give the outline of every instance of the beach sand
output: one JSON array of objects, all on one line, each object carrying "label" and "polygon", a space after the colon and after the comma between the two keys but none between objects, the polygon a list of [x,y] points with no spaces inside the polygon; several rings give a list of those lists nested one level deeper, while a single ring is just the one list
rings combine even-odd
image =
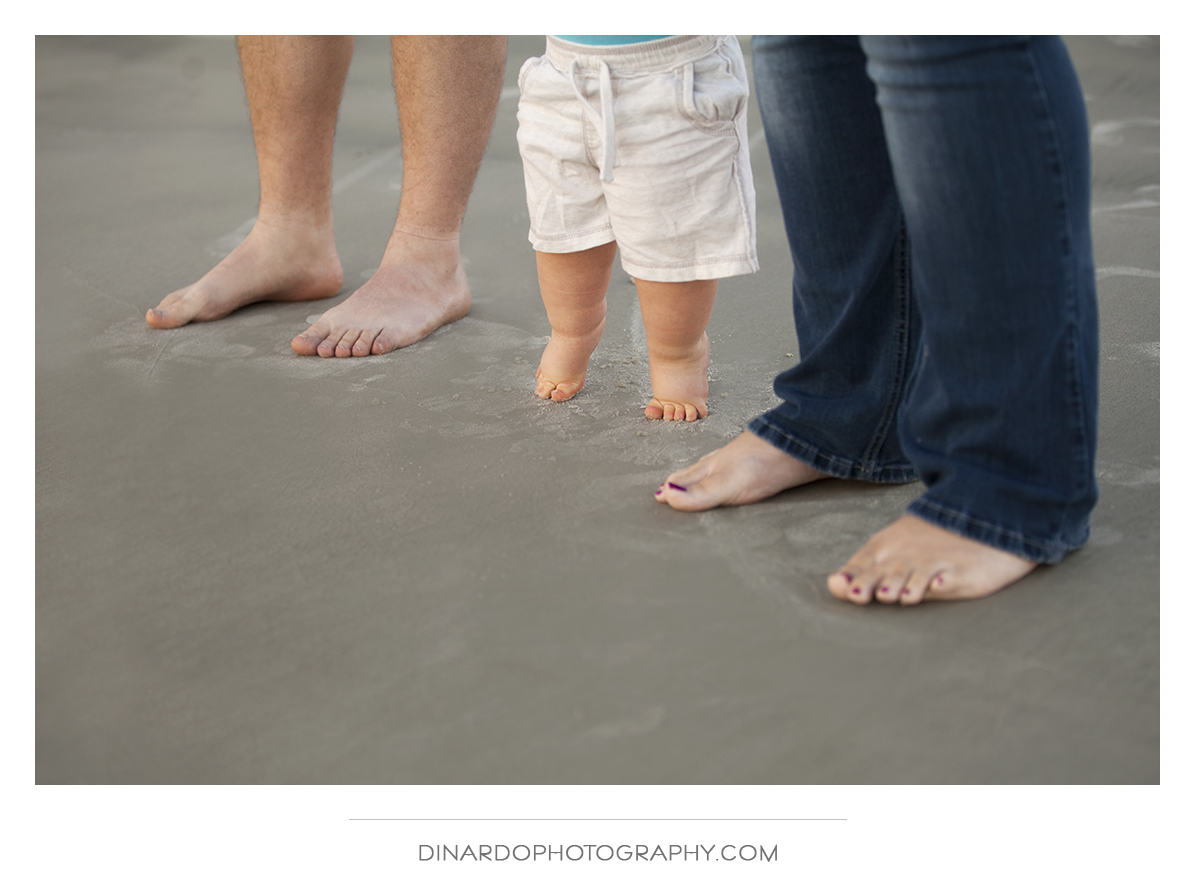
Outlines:
[{"label": "beach sand", "polygon": [[872,533],[896,518],[920,489],[829,481],[749,507],[683,515],[652,500],[665,475],[729,440],[775,402],[770,381],[798,352],[790,314],[791,263],[756,108],[750,115],[762,272],[722,283],[711,326],[710,417],[696,424],[649,422],[641,413],[651,388],[633,284],[616,269],[606,330],[582,394],[562,405],[536,399],[532,376],[549,329],[537,289],[516,139],[517,70],[543,38],[512,38],[500,113],[464,224],[463,247],[475,302],[471,314],[401,352],[366,359],[324,360],[294,356],[289,339],[372,274],[394,219],[402,173],[386,38],[359,38],[336,136],[334,215],[346,289],[331,301],[255,305],[218,322],[154,331],[142,318],[166,293],[198,278],[248,230],[258,189],[253,148],[232,38],[38,38],[36,53],[36,779],[38,783],[1152,783],[1159,782],[1159,46],[1157,38],[1068,38],[1088,101],[1094,153],[1094,228],[1102,322],[1100,501],[1087,547],[995,596],[968,604],[860,608],[831,598],[824,581]]}]

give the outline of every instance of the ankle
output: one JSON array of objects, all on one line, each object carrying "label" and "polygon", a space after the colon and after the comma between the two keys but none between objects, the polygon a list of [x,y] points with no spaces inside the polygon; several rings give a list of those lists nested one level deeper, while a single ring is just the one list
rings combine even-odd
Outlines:
[{"label": "ankle", "polygon": [[560,342],[596,345],[604,333],[605,319],[604,315],[595,321],[582,321],[564,326],[552,328],[552,338]]},{"label": "ankle", "polygon": [[709,346],[708,338],[704,330],[699,336],[691,340],[675,340],[663,342],[657,340],[648,342],[648,354],[650,363],[673,365],[704,361],[708,358]]},{"label": "ankle", "polygon": [[459,243],[460,235],[460,229],[438,229],[422,226],[414,226],[399,222],[392,231],[391,240],[417,242],[448,242]]},{"label": "ankle", "polygon": [[256,224],[262,226],[271,231],[293,235],[319,235],[332,232],[333,220],[331,206],[286,206],[270,204],[263,204],[259,208]]},{"label": "ankle", "polygon": [[414,264],[429,270],[436,269],[442,274],[451,276],[460,271],[462,259],[458,235],[436,237],[395,227],[390,237],[380,263],[380,267]]}]

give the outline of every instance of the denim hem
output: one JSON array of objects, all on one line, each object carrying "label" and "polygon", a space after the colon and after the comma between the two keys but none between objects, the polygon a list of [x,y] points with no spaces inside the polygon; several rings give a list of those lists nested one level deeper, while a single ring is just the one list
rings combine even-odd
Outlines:
[{"label": "denim hem", "polygon": [[748,428],[753,434],[816,470],[841,479],[886,484],[901,484],[917,481],[918,477],[911,465],[894,465],[868,468],[857,462],[826,454],[810,444],[771,424],[761,415],[750,422]]},{"label": "denim hem", "polygon": [[1090,531],[1085,523],[1078,543],[1071,544],[1062,540],[1061,536],[1050,541],[1043,541],[1007,529],[933,502],[923,495],[909,506],[906,512],[947,530],[978,542],[1040,564],[1051,565],[1057,564],[1069,553],[1080,548],[1086,541]]}]

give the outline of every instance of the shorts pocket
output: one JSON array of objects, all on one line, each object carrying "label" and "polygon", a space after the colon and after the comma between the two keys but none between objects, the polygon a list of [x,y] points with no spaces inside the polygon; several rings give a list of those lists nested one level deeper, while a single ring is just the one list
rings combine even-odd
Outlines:
[{"label": "shorts pocket", "polygon": [[517,83],[521,93],[525,87],[525,82],[530,73],[532,68],[536,67],[543,59],[543,56],[534,56],[528,58],[521,66],[518,77]]},{"label": "shorts pocket", "polygon": [[684,64],[680,86],[681,113],[700,129],[716,132],[733,131],[737,117],[746,110],[748,99],[748,87],[745,68],[738,53],[729,56],[720,48],[706,57]]}]

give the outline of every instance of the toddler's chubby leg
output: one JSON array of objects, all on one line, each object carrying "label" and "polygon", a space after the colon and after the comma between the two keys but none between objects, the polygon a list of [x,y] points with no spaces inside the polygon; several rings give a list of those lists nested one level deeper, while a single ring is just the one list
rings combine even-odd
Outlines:
[{"label": "toddler's chubby leg", "polygon": [[585,381],[589,358],[600,340],[605,327],[606,295],[617,244],[611,242],[588,250],[559,254],[537,252],[537,265],[541,294],[553,331],[536,372],[536,394],[541,398],[564,402],[581,390]]},{"label": "toddler's chubby leg", "polygon": [[636,279],[648,350],[653,396],[644,413],[650,419],[693,421],[707,416],[709,344],[705,331],[711,317],[718,281],[658,282]]}]

